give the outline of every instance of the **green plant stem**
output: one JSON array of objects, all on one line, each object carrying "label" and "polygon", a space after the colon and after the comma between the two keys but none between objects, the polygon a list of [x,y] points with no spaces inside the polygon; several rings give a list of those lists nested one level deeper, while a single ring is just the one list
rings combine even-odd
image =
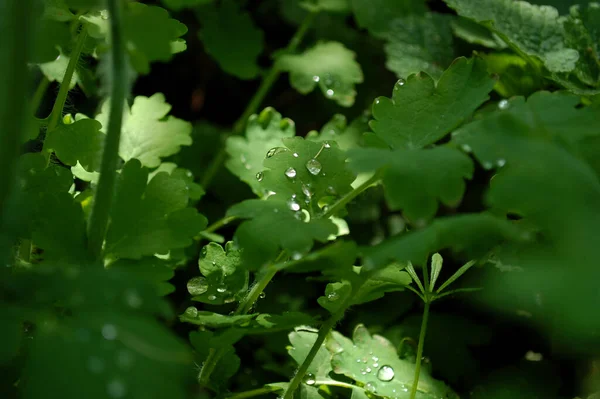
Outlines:
[{"label": "green plant stem", "polygon": [[110,17],[110,32],[111,44],[110,71],[111,77],[109,117],[105,142],[101,163],[100,175],[93,202],[88,228],[88,248],[95,262],[101,258],[102,247],[107,227],[115,186],[119,144],[120,139],[124,105],[128,86],[126,57],[125,52],[125,45],[122,34],[122,6],[120,0],[107,0],[106,4]]},{"label": "green plant stem", "polygon": [[423,315],[420,332],[419,340],[417,350],[415,372],[412,386],[411,391],[410,399],[414,399],[416,396],[420,374],[423,353],[424,343],[426,335],[429,313],[430,304],[429,300],[425,301]]},{"label": "green plant stem", "polygon": [[237,219],[235,216],[228,216],[220,219],[215,222],[207,227],[203,232],[204,233],[212,233],[228,224]]},{"label": "green plant stem", "polygon": [[[302,381],[309,367],[328,335],[336,324],[340,321],[351,302],[354,296],[352,293],[345,300],[337,312],[332,315],[319,329],[317,338],[306,357],[300,366],[284,392],[281,399],[292,399],[296,390]],[[356,292],[357,288],[352,291]]]},{"label": "green plant stem", "polygon": [[[252,287],[248,293],[240,303],[238,307],[234,312],[234,315],[239,315],[246,314],[252,307],[266,287],[270,282],[277,272],[277,269],[268,266],[259,276],[256,283]],[[198,377],[199,384],[202,386],[207,387],[210,381],[210,378],[218,362],[225,352],[225,349],[220,348],[218,349],[210,348],[208,357],[203,364]],[[278,262],[285,257],[285,251],[282,251],[277,258],[274,263]]]},{"label": "green plant stem", "polygon": [[29,111],[25,94],[28,90],[28,72],[27,63],[29,56],[29,51],[33,42],[31,31],[33,21],[31,17],[33,6],[31,0],[4,0],[0,14],[0,25],[4,34],[0,38],[0,74],[5,80],[0,87],[0,267],[4,267],[12,251],[13,235],[13,226],[17,223],[14,219],[10,204],[15,184],[15,172],[17,159],[20,151],[21,137],[26,129],[26,118]]},{"label": "green plant stem", "polygon": [[[274,84],[280,76],[281,72],[275,62],[263,78],[259,87],[249,102],[239,119],[234,123],[232,135],[237,135],[242,133],[245,127],[248,118],[255,113]],[[209,165],[200,183],[204,189],[208,188],[220,168],[225,161],[227,156],[225,148],[221,148]],[[286,47],[283,51],[286,53],[295,51],[313,22],[317,12],[309,12]]]},{"label": "green plant stem", "polygon": [[[64,107],[70,88],[70,84],[75,71],[87,37],[87,31],[84,25],[82,27],[71,55],[57,96],[55,100],[53,108],[49,117],[47,132],[49,133],[57,127],[62,116]],[[45,140],[42,151],[48,165],[50,159],[51,149],[47,149],[47,142]]]},{"label": "green plant stem", "polygon": [[33,96],[31,102],[31,110],[35,115],[40,105],[46,91],[49,86],[50,82],[45,75],[43,75]]},{"label": "green plant stem", "polygon": [[364,182],[358,187],[353,190],[340,199],[334,204],[326,210],[322,217],[326,218],[330,217],[334,215],[346,205],[369,187],[380,179],[380,174],[376,172],[373,176]]}]

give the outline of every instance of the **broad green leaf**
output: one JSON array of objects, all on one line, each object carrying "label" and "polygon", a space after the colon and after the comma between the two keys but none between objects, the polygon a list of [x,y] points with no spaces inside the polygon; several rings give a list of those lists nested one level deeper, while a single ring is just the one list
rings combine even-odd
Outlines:
[{"label": "broad green leaf", "polygon": [[[365,390],[379,396],[409,399],[414,376],[415,364],[399,358],[395,346],[384,337],[377,335],[370,335],[364,325],[358,325],[355,329],[351,340],[334,331],[327,342],[327,348],[333,354],[332,363],[334,373],[342,374],[361,384]],[[421,398],[435,399],[458,398],[456,394],[442,382],[434,379],[422,368],[417,389]]]},{"label": "broad green leaf", "polygon": [[348,124],[346,117],[340,114],[336,114],[321,128],[320,132],[315,131],[311,131],[306,135],[306,139],[317,142],[331,141],[335,141],[341,150],[347,151],[349,149],[362,146],[362,137],[363,133],[369,130],[368,123],[369,118],[365,115],[358,117]]},{"label": "broad green leaf", "polygon": [[[120,259],[110,264],[109,268],[113,270],[119,270],[130,273],[140,280],[146,281],[156,287],[157,296],[165,296],[175,291],[175,287],[168,281],[174,277],[174,269],[165,261],[153,256],[149,256],[138,260],[124,259]],[[129,298],[130,302],[135,303],[136,299],[134,295]]]},{"label": "broad green leaf", "polygon": [[443,74],[437,84],[426,74],[410,75],[406,81],[399,81],[394,88],[392,98],[379,97],[373,106],[373,115],[375,120],[371,122],[371,127],[377,136],[385,141],[394,149],[414,149],[421,148],[438,141],[463,121],[488,98],[488,94],[495,82],[489,77],[483,62],[477,59],[458,58]]},{"label": "broad green leaf", "polygon": [[[303,363],[314,344],[318,335],[317,330],[302,327],[298,327],[292,332],[288,336],[291,346],[287,348],[288,353],[299,366]],[[316,355],[307,370],[307,376],[317,381],[327,382],[332,380],[328,374],[332,371],[331,362],[332,355],[323,344],[318,350]]]},{"label": "broad green leaf", "polygon": [[445,69],[450,65],[454,58],[453,41],[451,27],[452,17],[445,14],[427,13],[422,15],[411,14],[391,21],[389,31],[386,35],[387,42],[385,49],[387,58],[386,67],[393,72],[400,78],[405,78],[412,74],[423,71],[436,79],[440,77]]},{"label": "broad green leaf", "polygon": [[259,314],[253,314],[237,315],[233,314],[225,315],[207,311],[199,311],[195,306],[190,306],[179,317],[181,321],[208,328],[222,329],[226,327],[228,332],[240,337],[245,335],[269,333],[290,329],[296,326],[316,322],[313,318],[306,314],[298,312],[286,312],[281,315],[274,315],[265,313]]},{"label": "broad green leaf", "polygon": [[162,0],[162,3],[167,7],[173,10],[178,11],[184,8],[190,8],[203,5],[212,3],[215,0]]},{"label": "broad green leaf", "polygon": [[33,27],[32,38],[32,50],[29,56],[29,62],[39,64],[51,62],[55,60],[60,54],[59,48],[66,49],[68,48],[71,38],[68,24],[54,20],[44,18],[40,18]]},{"label": "broad green leaf", "polygon": [[[138,159],[143,166],[152,168],[159,166],[162,158],[178,153],[180,146],[188,146],[192,144],[191,134],[192,128],[190,123],[171,116],[167,116],[171,109],[170,105],[166,103],[163,93],[156,93],[150,97],[136,96],[130,110],[127,105],[124,110],[122,131],[119,152],[120,157],[126,162],[132,159]],[[103,127],[102,131],[106,132],[110,102],[106,101],[103,105],[101,113],[96,116],[96,120],[100,122]]]},{"label": "broad green leaf", "polygon": [[539,58],[550,72],[569,72],[573,70],[579,57],[578,51],[565,45],[564,30],[557,11],[554,7],[533,5],[524,1],[502,0],[445,0],[448,5],[456,10],[458,14],[482,24],[505,40],[509,46],[526,55]]},{"label": "broad green leaf", "polygon": [[[150,73],[150,63],[157,61],[165,62],[170,60],[175,53],[181,52],[186,49],[185,41],[181,38],[187,31],[187,27],[178,21],[169,17],[168,13],[165,9],[154,6],[150,6],[137,2],[128,2],[124,8],[123,18],[124,36],[127,43],[127,48],[131,65],[139,73],[144,75]],[[108,14],[104,11],[97,11],[84,14],[80,19],[87,27],[90,36],[101,41],[103,45],[98,47],[105,52],[109,42],[108,37]]]},{"label": "broad green leaf", "polygon": [[283,138],[295,136],[295,126],[292,120],[283,117],[272,108],[268,107],[263,110],[259,115],[253,115],[249,118],[246,129],[246,137],[232,136],[227,139],[226,146],[226,150],[229,155],[226,165],[228,169],[251,187],[255,194],[260,196],[265,195],[257,176],[263,169],[263,161],[266,157],[267,153],[273,148],[281,147]]},{"label": "broad green leaf", "polygon": [[461,17],[452,20],[451,25],[454,35],[470,43],[484,46],[493,49],[503,49],[507,47],[507,44],[500,39],[497,34],[494,33],[485,27],[467,18]]},{"label": "broad green leaf", "polygon": [[215,305],[234,302],[240,299],[245,293],[248,287],[249,276],[247,270],[241,267],[240,251],[233,248],[232,242],[228,242],[225,246],[225,249],[216,243],[210,243],[203,248],[201,256],[199,260],[199,269],[204,277],[194,277],[188,281],[187,286],[188,291],[192,296],[192,300]]},{"label": "broad green leaf", "polygon": [[105,136],[100,130],[102,126],[98,121],[91,119],[82,119],[70,124],[61,124],[54,130],[48,132],[45,144],[54,151],[57,157],[64,163],[71,166],[75,166],[79,163],[85,170],[92,172],[100,170],[100,159],[104,142]]},{"label": "broad green leaf", "polygon": [[327,276],[341,278],[348,278],[350,273],[354,273],[353,266],[358,254],[357,244],[351,241],[336,240],[334,243],[316,251],[315,250],[298,260],[296,264],[285,268],[285,272],[296,273],[304,273],[318,271]]},{"label": "broad green leaf", "polygon": [[65,0],[43,0],[40,2],[44,4],[42,18],[52,20],[63,22],[70,21],[74,20],[76,17],[69,9]]},{"label": "broad green leaf", "polygon": [[188,208],[189,191],[184,180],[170,176],[165,172],[157,174],[151,181],[147,183],[148,171],[142,167],[139,161],[133,160],[125,164],[118,180],[115,201],[112,209],[111,222],[106,238],[105,251],[109,254],[123,258],[136,259],[157,253],[165,254],[172,249],[184,248],[191,244],[193,238],[206,227],[207,220],[193,208]]},{"label": "broad green leaf", "polygon": [[276,65],[279,69],[290,73],[290,84],[302,94],[309,94],[318,85],[325,97],[334,100],[340,105],[346,107],[352,106],[356,96],[355,85],[363,82],[363,74],[360,66],[355,60],[355,53],[348,49],[338,42],[319,42],[313,47],[300,54],[283,54],[277,57]]},{"label": "broad green leaf", "polygon": [[147,180],[150,180],[157,174],[161,172],[166,172],[173,177],[185,181],[189,190],[189,195],[190,199],[195,201],[200,200],[205,193],[204,189],[198,184],[194,182],[194,176],[189,170],[177,167],[177,164],[168,162],[164,162],[159,165],[159,167],[150,173]]},{"label": "broad green leaf", "polygon": [[245,261],[245,266],[255,270],[260,268],[276,257],[278,250],[283,249],[292,254],[301,254],[309,251],[312,247],[315,240],[323,242],[327,241],[329,236],[337,232],[337,227],[330,220],[318,219],[313,219],[308,222],[300,221],[301,215],[297,216],[299,211],[292,205],[286,201],[274,200],[247,200],[233,206],[228,210],[227,215],[249,220],[242,223],[235,232],[235,240],[243,251],[242,257]]},{"label": "broad green leaf", "polygon": [[[68,64],[71,58],[61,52],[55,60],[45,63],[39,64],[40,69],[47,79],[51,82],[55,81],[62,84],[63,78]],[[73,89],[79,82],[79,75],[76,69],[70,82],[70,89]]]},{"label": "broad green leaf", "polygon": [[404,17],[410,14],[421,15],[428,11],[424,0],[351,0],[352,5],[357,23],[362,28],[368,29],[371,34],[378,36],[384,36],[388,31],[391,23],[394,19]]},{"label": "broad green leaf", "polygon": [[427,259],[428,255],[443,249],[451,249],[457,252],[465,251],[469,254],[480,256],[501,242],[507,240],[524,240],[525,238],[518,228],[505,220],[484,213],[482,214],[466,214],[458,216],[439,218],[426,227],[409,233],[393,237],[373,247],[365,249],[365,267],[370,268],[386,264],[392,261],[411,261],[417,263],[421,263]]},{"label": "broad green leaf", "polygon": [[299,212],[306,211],[313,217],[320,212],[318,203],[325,197],[341,197],[352,190],[351,184],[356,177],[347,167],[345,153],[340,150],[335,142],[315,142],[298,137],[284,138],[282,142],[285,147],[278,148],[268,154],[263,164],[265,168],[260,179],[260,183],[264,191],[270,191],[274,193],[269,197],[269,201],[287,201],[291,209]]},{"label": "broad green leaf", "polygon": [[197,10],[198,17],[202,23],[202,28],[199,34],[207,52],[214,57],[224,71],[242,79],[253,79],[259,74],[260,70],[257,64],[257,57],[262,53],[264,45],[263,32],[254,24],[249,13],[241,10],[236,2],[228,1],[219,5],[211,4],[202,7]]},{"label": "broad green leaf", "polygon": [[474,168],[471,159],[459,151],[448,147],[437,147],[432,149],[410,150],[357,149],[350,152],[351,162],[351,167],[358,172],[374,171],[385,166],[383,180],[387,203],[392,210],[402,210],[406,218],[418,225],[422,225],[435,216],[438,208],[438,200],[447,206],[456,207],[460,202],[466,186],[464,179],[471,179]]}]

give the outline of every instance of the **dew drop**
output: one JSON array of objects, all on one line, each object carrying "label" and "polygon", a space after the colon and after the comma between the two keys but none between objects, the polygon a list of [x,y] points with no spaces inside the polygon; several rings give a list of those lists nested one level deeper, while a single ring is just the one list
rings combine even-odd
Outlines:
[{"label": "dew drop", "polygon": [[266,155],[266,158],[270,158],[277,154],[282,152],[287,151],[287,149],[283,147],[274,147],[269,150]]},{"label": "dew drop", "polygon": [[482,165],[484,169],[488,170],[492,169],[493,165],[491,162],[484,162]]},{"label": "dew drop", "polygon": [[187,308],[186,309],[184,313],[187,316],[193,318],[197,317],[198,313],[197,307],[191,306]]},{"label": "dew drop", "polygon": [[221,293],[225,293],[227,291],[227,287],[223,284],[224,285],[219,285],[216,289],[217,292]]},{"label": "dew drop", "polygon": [[312,197],[313,194],[310,189],[310,185],[308,184],[303,184],[302,187],[302,191],[305,196],[309,198]]},{"label": "dew drop", "polygon": [[374,364],[373,362],[373,367],[375,368],[379,367],[379,365],[376,361]]},{"label": "dew drop", "polygon": [[[339,295],[335,290],[327,295],[327,299],[332,302],[337,300],[339,299]],[[358,361],[360,362],[360,358]]]},{"label": "dew drop", "polygon": [[124,382],[118,379],[114,379],[108,383],[107,388],[107,392],[109,396],[116,399],[124,397],[127,392],[127,390],[126,386]]},{"label": "dew drop", "polygon": [[297,173],[297,172],[293,167],[289,167],[285,172],[285,174],[288,178],[292,179],[296,177]]},{"label": "dew drop", "polygon": [[328,149],[332,147],[331,146],[329,142],[324,142],[324,145],[323,143],[324,148]]},{"label": "dew drop", "polygon": [[378,98],[376,98],[374,102],[375,104],[379,104],[380,103],[380,99]]},{"label": "dew drop", "polygon": [[131,289],[126,291],[125,296],[125,300],[128,306],[132,308],[136,309],[140,308],[143,302],[142,298],[141,297],[137,291],[133,289]]},{"label": "dew drop", "polygon": [[508,100],[504,99],[500,101],[499,100],[498,107],[501,110],[505,110],[509,108],[509,104]]},{"label": "dew drop", "polygon": [[332,97],[334,94],[334,90],[330,89],[329,88],[326,92],[326,94],[328,97]]},{"label": "dew drop", "polygon": [[299,211],[301,208],[300,204],[294,199],[293,198],[289,201],[288,202],[288,206],[290,210],[295,211]]},{"label": "dew drop", "polygon": [[207,299],[211,301],[213,301],[217,299],[218,298],[214,295],[209,295]]},{"label": "dew drop", "polygon": [[235,301],[235,297],[227,297],[224,299],[224,303],[227,304],[231,303]]},{"label": "dew drop", "polygon": [[315,75],[315,76],[312,77],[312,80],[316,83],[318,83],[320,81],[320,77]]},{"label": "dew drop", "polygon": [[107,340],[112,340],[116,339],[117,335],[117,328],[112,324],[105,324],[102,328],[102,336]]},{"label": "dew drop", "polygon": [[372,356],[372,360],[375,362],[376,362],[380,359],[376,356]]},{"label": "dew drop", "polygon": [[356,361],[357,363],[361,363],[361,359],[357,359]]},{"label": "dew drop", "polygon": [[335,196],[337,193],[334,187],[332,186],[328,186],[326,189],[326,193],[330,195]]},{"label": "dew drop", "polygon": [[310,373],[306,374],[304,381],[307,385],[313,385],[317,382],[316,381],[314,374]]},{"label": "dew drop", "polygon": [[471,153],[472,152],[472,148],[467,144],[462,144],[464,145],[461,145],[462,150],[467,153]]},{"label": "dew drop", "polygon": [[261,299],[264,299],[266,297],[266,293],[265,292],[261,292],[259,295],[260,300]]},{"label": "dew drop", "polygon": [[321,163],[317,160],[313,158],[306,162],[306,168],[311,174],[316,176],[317,175],[321,172],[322,168],[322,167]]},{"label": "dew drop", "polygon": [[292,260],[295,260],[296,261],[301,259],[302,257],[302,253],[298,252],[293,252],[291,256]]},{"label": "dew drop", "polygon": [[201,277],[195,277],[191,279],[190,279],[187,284],[187,288],[190,295],[195,296],[204,294],[208,289],[208,284],[205,278]]},{"label": "dew drop", "polygon": [[263,180],[264,176],[263,172],[258,172],[256,175],[256,177],[257,181],[261,182]]},{"label": "dew drop", "polygon": [[299,156],[299,154],[295,152],[291,155],[293,155],[293,157],[298,158]]},{"label": "dew drop", "polygon": [[504,159],[498,159],[497,161],[497,165],[500,169],[501,168],[506,165],[506,160]]},{"label": "dew drop", "polygon": [[396,87],[405,85],[406,82],[405,79],[400,78],[396,83]]},{"label": "dew drop", "polygon": [[384,365],[379,369],[377,373],[377,377],[380,381],[384,381],[385,382],[390,381],[394,378],[395,374],[395,373],[392,367],[387,365]]},{"label": "dew drop", "polygon": [[371,373],[372,369],[369,367],[367,367],[366,370],[367,373]]},{"label": "dew drop", "polygon": [[377,391],[377,387],[375,383],[373,382],[368,382],[365,387],[366,390],[370,392],[375,393]]}]

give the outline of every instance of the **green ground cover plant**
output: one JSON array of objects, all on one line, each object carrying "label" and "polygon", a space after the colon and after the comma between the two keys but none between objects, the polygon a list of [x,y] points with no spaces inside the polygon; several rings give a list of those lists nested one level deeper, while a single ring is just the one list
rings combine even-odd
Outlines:
[{"label": "green ground cover plant", "polygon": [[597,254],[600,238],[600,2],[551,0],[246,0],[3,0],[0,4],[0,256],[0,398],[132,398],[425,399],[600,398],[600,267]]}]

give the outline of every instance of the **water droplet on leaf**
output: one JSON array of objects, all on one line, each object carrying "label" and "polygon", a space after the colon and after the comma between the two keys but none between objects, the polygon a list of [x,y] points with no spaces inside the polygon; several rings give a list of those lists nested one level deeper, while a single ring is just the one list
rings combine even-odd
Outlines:
[{"label": "water droplet on leaf", "polygon": [[218,298],[214,295],[209,295],[207,299],[211,301],[213,301],[217,299]]},{"label": "water droplet on leaf", "polygon": [[198,313],[197,307],[191,306],[187,308],[186,309],[184,313],[187,316],[193,318],[197,317]]},{"label": "water droplet on leaf", "polygon": [[313,158],[308,161],[307,160],[306,166],[307,170],[313,175],[317,175],[321,172],[322,168],[322,167],[321,163],[317,160]]},{"label": "water droplet on leaf", "polygon": [[259,295],[260,300],[261,299],[264,299],[266,297],[266,293],[265,292],[261,292]]},{"label": "water droplet on leaf", "polygon": [[113,379],[115,380],[110,381],[107,386],[107,392],[109,396],[116,399],[124,397],[127,392],[126,386],[124,382],[118,379]]},{"label": "water droplet on leaf", "polygon": [[195,277],[191,279],[190,279],[187,284],[187,288],[190,295],[195,296],[204,294],[208,289],[208,284],[205,278],[201,277]]},{"label": "water droplet on leaf", "polygon": [[506,165],[506,160],[504,159],[498,159],[497,161],[497,165],[500,169],[501,168]]},{"label": "water droplet on leaf", "polygon": [[324,142],[323,146],[328,149],[332,147],[331,146],[329,142]]},{"label": "water droplet on leaf", "polygon": [[313,385],[317,382],[316,381],[314,374],[310,373],[306,374],[304,381],[307,385]]},{"label": "water droplet on leaf", "polygon": [[301,208],[300,204],[294,199],[293,198],[288,202],[288,206],[290,210],[295,211],[299,211]]},{"label": "water droplet on leaf", "polygon": [[298,158],[299,156],[299,154],[294,152],[292,155],[294,156],[292,157]]},{"label": "water droplet on leaf", "polygon": [[395,373],[392,367],[387,365],[384,365],[379,369],[377,373],[377,377],[380,381],[384,381],[385,382],[390,381],[394,378],[395,374]]},{"label": "water droplet on leaf", "polygon": [[302,187],[302,191],[305,196],[311,198],[313,194],[310,189],[310,184],[303,184]]},{"label": "water droplet on leaf", "polygon": [[219,285],[216,289],[217,292],[221,293],[225,293],[227,291],[227,287],[224,285]]},{"label": "water droplet on leaf", "polygon": [[335,94],[334,91],[335,90],[329,89],[326,91],[326,95],[329,97],[331,97]]},{"label": "water droplet on leaf", "polygon": [[320,81],[320,77],[315,75],[315,76],[312,77],[312,80],[317,83]]},{"label": "water droplet on leaf", "polygon": [[264,176],[263,172],[258,172],[256,175],[256,179],[260,182],[262,181]]},{"label": "water droplet on leaf", "polygon": [[375,393],[377,389],[377,387],[375,383],[373,382],[369,382],[365,385],[365,389],[370,392]]},{"label": "water droplet on leaf", "polygon": [[[330,301],[335,301],[339,299],[339,295],[335,290],[327,295],[327,299]],[[360,362],[360,359],[357,361]]]},{"label": "water droplet on leaf", "polygon": [[286,177],[287,177],[291,179],[296,177],[297,173],[297,172],[293,167],[289,167],[285,172]]},{"label": "water droplet on leaf", "polygon": [[117,335],[117,328],[112,324],[105,324],[102,328],[102,336],[107,340],[112,340],[116,339]]},{"label": "water droplet on leaf", "polygon": [[462,144],[464,145],[461,145],[462,150],[467,153],[471,153],[472,152],[472,148],[467,144]]},{"label": "water droplet on leaf", "polygon": [[509,108],[509,104],[508,100],[504,99],[498,103],[498,108],[501,110],[505,110]]}]

